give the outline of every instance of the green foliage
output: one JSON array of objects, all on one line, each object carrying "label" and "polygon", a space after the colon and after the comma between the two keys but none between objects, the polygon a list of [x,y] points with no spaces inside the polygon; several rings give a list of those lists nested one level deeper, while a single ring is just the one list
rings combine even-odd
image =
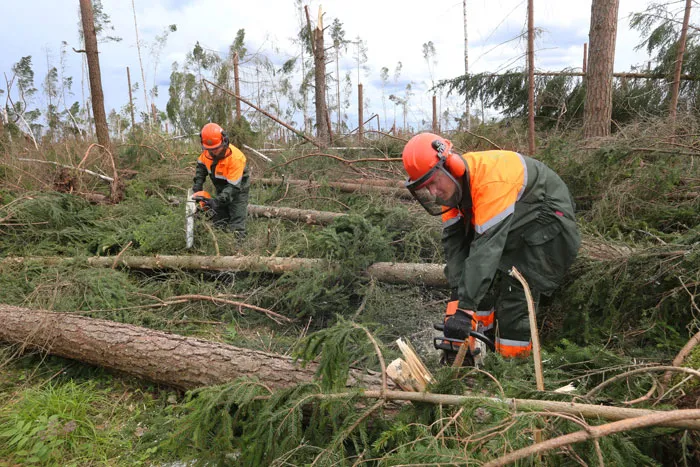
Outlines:
[{"label": "green foliage", "polygon": [[[65,458],[78,463],[90,459],[104,459],[109,453],[113,454],[119,446],[119,437],[105,429],[110,420],[104,420],[104,410],[111,405],[104,395],[97,390],[96,385],[90,382],[81,384],[67,382],[62,384],[50,383],[46,386],[24,390],[16,400],[0,409],[0,456],[18,463],[50,465],[62,464]],[[98,426],[100,419],[104,425]]]},{"label": "green foliage", "polygon": [[337,273],[337,269],[311,268],[301,271],[284,274],[277,282],[276,300],[283,307],[279,310],[298,318],[313,318],[320,325],[326,322],[335,314],[349,309],[349,303],[351,292],[346,284]]},{"label": "green foliage", "polygon": [[[364,362],[364,366],[376,369],[379,363],[374,344],[368,337],[369,329],[346,320],[338,315],[337,322],[334,326],[315,332],[300,342],[294,353],[295,357],[305,363],[319,358],[318,374],[321,386],[325,390],[339,390],[345,387],[352,362]],[[387,353],[383,349],[382,354]]]},{"label": "green foliage", "polygon": [[[580,343],[590,344],[601,339],[620,346],[642,346],[665,350],[676,348],[683,343],[686,328],[692,320],[687,311],[691,305],[685,283],[690,281],[681,277],[698,277],[698,259],[700,252],[696,244],[689,248],[681,249],[670,247],[653,252],[643,251],[615,261],[578,261],[571,274],[576,279],[564,288],[562,298],[567,304],[562,315],[553,314],[553,319],[561,322],[560,332]],[[643,333],[634,332],[633,329],[645,329]]]},{"label": "green foliage", "polygon": [[338,218],[329,226],[310,238],[310,247],[312,251],[320,252],[321,256],[333,261],[342,263],[344,269],[353,271],[362,270],[374,262],[389,260],[393,257],[386,231],[371,224],[366,218],[355,215],[346,215]]},{"label": "green foliage", "polygon": [[185,249],[184,221],[183,223],[184,216],[182,212],[176,211],[172,211],[167,213],[153,216],[142,223],[133,231],[133,236],[137,244],[139,250],[144,253],[155,253],[164,251],[175,252]]}]

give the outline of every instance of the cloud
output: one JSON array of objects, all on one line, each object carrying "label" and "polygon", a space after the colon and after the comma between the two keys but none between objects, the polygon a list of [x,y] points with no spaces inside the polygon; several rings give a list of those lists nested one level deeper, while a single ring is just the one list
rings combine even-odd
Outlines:
[{"label": "cloud", "polygon": [[[433,76],[434,81],[454,78],[464,73],[464,45],[462,1],[445,4],[408,1],[400,3],[363,0],[352,2],[323,2],[324,24],[329,26],[336,17],[342,22],[348,39],[360,38],[366,42],[369,72],[361,74],[365,96],[373,103],[370,112],[382,112],[380,69],[387,66],[390,76],[386,94],[403,94],[407,82],[413,82],[415,108],[411,113],[417,117],[430,113],[430,70],[422,55],[422,44],[433,41],[437,53]],[[300,47],[292,41],[306,21],[290,0],[260,0],[253,2],[222,2],[217,0],[134,0],[147,88],[158,85],[157,107],[165,108],[172,62],[181,63],[198,41],[201,46],[225,56],[238,30],[243,29],[249,54],[264,54],[278,69],[287,59],[299,55]],[[77,49],[79,13],[77,2],[68,5],[54,0],[33,0],[30,15],[22,2],[4,2],[0,40],[5,45],[0,56],[0,68],[6,72],[23,56],[32,55],[37,89],[46,74],[46,50],[52,66],[58,66],[60,43],[65,40]],[[522,34],[527,24],[524,0],[469,0],[468,5],[470,72],[495,71],[510,67],[525,67],[525,40],[515,40],[499,45]],[[570,2],[558,0],[541,0],[535,3],[535,25],[544,32],[537,40],[536,67],[553,70],[582,66],[583,42],[587,41],[590,2]],[[118,43],[99,44],[106,107],[119,109],[129,101],[125,67],[130,68],[132,82],[138,82],[142,88],[135,95],[138,106],[143,106],[143,79],[139,61],[131,2],[123,0],[103,0],[104,10],[111,18],[117,34],[124,39]],[[644,59],[644,54],[633,50],[640,37],[628,27],[627,14],[644,9],[638,0],[620,0],[620,18],[617,45],[616,70],[621,71]],[[81,55],[70,51],[66,56],[66,75],[74,77],[74,94],[82,99],[82,84]],[[169,24],[177,24],[177,31],[170,34],[154,75],[155,57],[149,52],[154,40]],[[340,64],[342,77],[349,70],[355,88],[357,77],[354,46],[350,45]],[[256,72],[253,63],[244,62],[241,69],[248,84],[244,91],[250,95],[255,91]],[[317,19],[319,0],[313,0],[308,8],[313,22]],[[398,84],[393,84],[393,73],[398,62],[404,64]],[[352,90],[350,116],[355,119],[357,97]],[[455,97],[445,105],[453,105],[459,98]],[[334,62],[327,69],[335,74]]]}]

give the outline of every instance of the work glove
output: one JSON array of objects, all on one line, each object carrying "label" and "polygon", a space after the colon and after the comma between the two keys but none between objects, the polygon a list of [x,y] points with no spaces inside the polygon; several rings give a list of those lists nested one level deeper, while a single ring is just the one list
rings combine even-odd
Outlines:
[{"label": "work glove", "polygon": [[209,199],[202,200],[207,208],[212,211],[215,212],[219,209],[220,205],[220,202],[213,198]]},{"label": "work glove", "polygon": [[444,319],[444,336],[450,338],[465,340],[469,335],[469,333],[472,328],[472,316],[473,312],[469,310],[465,310],[458,308],[458,300],[453,300],[448,303]]},{"label": "work glove", "polygon": [[196,193],[203,190],[203,186],[199,185],[193,185],[192,190],[193,193]]}]

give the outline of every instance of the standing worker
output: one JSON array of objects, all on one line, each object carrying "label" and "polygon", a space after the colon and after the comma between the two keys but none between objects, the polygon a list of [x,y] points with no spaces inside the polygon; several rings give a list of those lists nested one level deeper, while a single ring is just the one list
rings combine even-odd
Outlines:
[{"label": "standing worker", "polygon": [[443,227],[442,241],[446,258],[445,273],[453,292],[444,317],[444,337],[465,340],[472,329],[494,334],[496,351],[505,357],[528,356],[531,350],[528,310],[523,285],[507,273],[514,265],[526,278],[536,305],[541,294],[549,295],[559,286],[565,273],[575,259],[581,241],[574,215],[574,203],[567,187],[557,174],[541,162],[511,151],[499,150],[466,153],[462,155],[452,152],[452,142],[435,134],[423,133],[415,136],[403,147],[402,160],[409,178],[405,185],[431,215],[442,215]]},{"label": "standing worker", "polygon": [[[240,238],[244,238],[246,234],[245,226],[250,185],[249,174],[245,154],[229,142],[229,138],[220,126],[215,123],[207,123],[200,132],[200,140],[203,151],[198,158],[195,176],[193,182],[193,196],[200,200],[210,209],[214,212],[213,221],[215,226],[234,232]],[[216,190],[216,197],[202,199],[201,191],[208,174]]]}]

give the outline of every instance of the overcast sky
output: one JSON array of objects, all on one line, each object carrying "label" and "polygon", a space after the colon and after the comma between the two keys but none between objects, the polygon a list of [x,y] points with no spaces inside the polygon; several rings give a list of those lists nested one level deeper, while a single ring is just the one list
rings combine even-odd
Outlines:
[{"label": "overcast sky", "polygon": [[[370,101],[370,113],[382,113],[380,69],[387,66],[392,76],[398,62],[403,64],[401,75],[390,91],[402,95],[407,82],[413,82],[414,92],[409,119],[414,123],[423,119],[430,120],[430,71],[422,52],[422,44],[433,41],[437,63],[432,71],[432,80],[455,78],[464,72],[463,6],[460,0],[423,2],[407,1],[354,0],[349,1],[308,2],[314,22],[321,4],[325,13],[324,24],[329,26],[335,17],[343,23],[347,39],[361,38],[367,45],[368,71],[360,75],[365,95]],[[158,108],[165,109],[172,62],[181,62],[197,41],[205,48],[225,54],[239,29],[245,29],[245,44],[249,52],[260,52],[277,63],[299,54],[298,47],[292,41],[300,24],[295,0],[216,1],[212,0],[134,0],[147,84],[149,88],[156,82],[159,87]],[[35,73],[35,86],[40,90],[49,63],[58,68],[62,40],[69,44],[65,70],[67,76],[74,76],[73,101],[82,99],[80,56],[69,49],[79,47],[78,31],[79,15],[78,0],[0,0],[2,15],[0,19],[0,69],[10,77],[12,65],[24,56],[31,55]],[[527,26],[526,0],[468,0],[469,72],[497,71],[525,65],[526,41],[518,39]],[[535,26],[543,31],[536,41],[536,69],[549,71],[581,67],[584,43],[588,41],[591,0],[535,0]],[[132,82],[141,82],[132,5],[130,0],[103,0],[104,10],[111,18],[114,28],[112,34],[122,37],[122,42],[100,43],[100,58],[107,113],[113,108],[119,109],[129,101],[125,67],[130,67]],[[629,13],[645,10],[648,0],[620,0],[620,6],[615,71],[624,71],[647,60],[646,53],[633,50],[640,40],[638,33],[629,29]],[[170,34],[157,66],[148,49],[169,24],[177,25],[177,31]],[[351,45],[340,71],[356,69]],[[443,100],[443,105],[459,109],[462,104],[458,97]],[[355,119],[357,98],[353,96],[349,114]],[[392,104],[388,103],[388,119],[392,119]],[[34,104],[41,108],[45,105],[42,97]],[[253,68],[244,66],[243,73],[253,73]],[[352,75],[355,86],[358,74],[355,70]],[[143,103],[142,90],[136,97]]]}]

